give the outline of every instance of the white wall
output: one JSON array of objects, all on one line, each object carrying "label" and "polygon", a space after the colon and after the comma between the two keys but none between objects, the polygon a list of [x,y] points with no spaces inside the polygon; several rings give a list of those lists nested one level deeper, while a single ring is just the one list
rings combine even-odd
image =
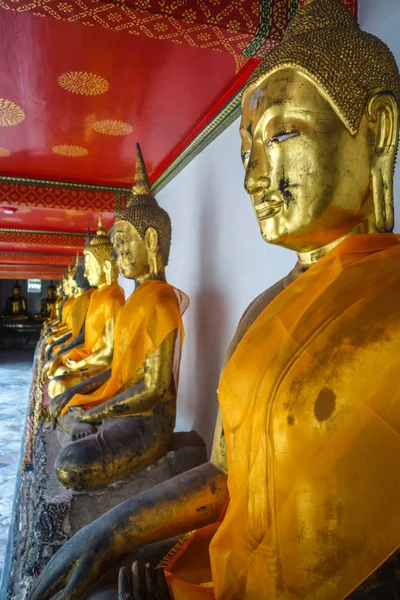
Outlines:
[{"label": "white wall", "polygon": [[[267,244],[262,241],[249,199],[243,188],[244,174],[240,158],[240,142],[237,122],[230,127],[158,194],[157,200],[170,214],[173,227],[172,250],[167,275],[168,281],[189,294],[191,303],[185,317],[186,337],[181,367],[177,430],[195,428],[210,445],[212,439],[217,403],[217,386],[224,354],[243,311],[256,296],[286,274],[296,261],[294,253]],[[381,0],[378,5],[377,0],[360,0],[360,17],[362,27],[382,37],[392,48],[400,63],[400,38],[396,34],[400,23],[400,0]],[[124,285],[127,295],[133,288],[127,281]]]}]

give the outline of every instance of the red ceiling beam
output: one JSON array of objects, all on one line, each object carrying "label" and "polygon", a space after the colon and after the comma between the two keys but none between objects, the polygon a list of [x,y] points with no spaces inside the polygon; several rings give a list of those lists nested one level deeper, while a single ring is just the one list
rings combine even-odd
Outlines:
[{"label": "red ceiling beam", "polygon": [[57,281],[63,276],[66,270],[64,267],[56,267],[54,268],[29,265],[26,266],[22,265],[0,265],[0,279],[28,279],[33,278]]},{"label": "red ceiling beam", "polygon": [[85,245],[86,238],[85,234],[75,234],[60,232],[8,229],[0,229],[0,252],[36,252],[50,254],[58,253],[59,254],[72,254],[82,251]]},{"label": "red ceiling beam", "polygon": [[113,213],[125,208],[129,190],[113,188],[109,190],[99,188],[99,186],[79,184],[72,184],[42,181],[38,180],[28,184],[20,178],[2,176],[0,183],[0,206],[11,206],[15,205],[31,207],[98,212],[106,212]]},{"label": "red ceiling beam", "polygon": [[48,266],[66,267],[75,263],[75,254],[43,254],[37,253],[15,252],[0,252],[0,265],[25,265]]}]

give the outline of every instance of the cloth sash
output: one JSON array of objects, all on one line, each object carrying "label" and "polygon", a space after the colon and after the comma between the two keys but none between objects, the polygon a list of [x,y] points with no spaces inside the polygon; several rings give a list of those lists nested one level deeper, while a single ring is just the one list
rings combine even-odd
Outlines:
[{"label": "cloth sash", "polygon": [[[73,335],[68,339],[68,343],[73,342],[79,334],[84,324],[91,296],[94,290],[93,288],[90,288],[72,300],[73,301],[69,307],[69,312],[66,323]],[[53,348],[54,355],[57,355],[62,345],[58,345]]]},{"label": "cloth sash", "polygon": [[89,408],[105,402],[114,396],[126,386],[144,362],[162,343],[171,331],[178,330],[177,343],[174,356],[174,379],[177,387],[180,356],[184,335],[184,328],[181,316],[188,305],[188,297],[182,292],[174,288],[164,281],[156,280],[149,280],[138,287],[131,295],[119,313],[115,326],[114,341],[114,349],[110,379],[96,391],[88,395],[76,394],[63,410],[64,415],[70,406],[83,406]]},{"label": "cloth sash", "polygon": [[103,333],[105,325],[110,319],[115,320],[124,303],[124,292],[117,282],[113,282],[112,284],[96,290],[91,295],[86,317],[85,321],[84,338],[84,343],[74,348],[62,355],[63,364],[68,359],[79,361],[86,358],[103,347]]},{"label": "cloth sash", "polygon": [[[400,373],[400,238],[392,234],[351,235],[281,292],[263,311],[241,340],[222,374],[219,391],[227,447],[229,504],[221,523],[211,527],[210,557],[215,598],[219,600],[340,600],[349,595],[400,546],[400,388],[397,384]],[[180,579],[179,559],[170,570],[169,581],[175,600],[210,598],[210,589],[198,585],[211,580],[195,569],[201,562],[199,554],[185,557],[184,571],[188,576],[190,563],[196,574],[193,596],[187,582]]]}]

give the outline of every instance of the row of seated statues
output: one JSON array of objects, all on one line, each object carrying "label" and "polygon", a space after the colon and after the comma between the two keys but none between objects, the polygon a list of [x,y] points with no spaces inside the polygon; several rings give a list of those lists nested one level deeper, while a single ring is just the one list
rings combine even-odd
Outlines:
[{"label": "row of seated statues", "polygon": [[[29,319],[28,307],[26,298],[23,296],[20,284],[16,281],[13,286],[12,295],[7,299],[6,306],[6,310],[1,314],[1,318],[9,320],[19,321]],[[46,297],[41,299],[41,312],[34,315],[34,319],[43,321],[55,318],[57,295],[58,290],[51,283],[46,290]]]},{"label": "row of seated statues", "polygon": [[[393,56],[383,42],[360,29],[351,11],[338,0],[307,0],[291,22],[280,44],[256,67],[243,91],[240,131],[246,188],[263,240],[297,252],[297,263],[289,274],[259,295],[244,312],[225,358],[218,389],[220,406],[210,461],[124,501],[76,533],[51,559],[30,590],[29,600],[95,598],[201,600],[378,600],[399,598],[400,474],[397,463],[400,453],[399,393],[395,384],[400,366],[400,237],[394,234],[393,180],[399,129],[400,74]],[[49,418],[71,437],[55,462],[58,476],[64,486],[79,489],[106,485],[150,465],[166,452],[175,422],[178,369],[183,337],[182,315],[188,298],[165,281],[171,238],[171,220],[154,199],[141,153],[138,147],[135,183],[127,208],[115,217],[113,247],[102,226],[84,251],[84,266],[79,263],[65,276],[57,317],[44,327],[41,343],[48,359],[42,374],[49,395]],[[135,561],[135,551],[157,541],[164,548],[158,559],[145,566]],[[136,281],[136,289],[126,301],[118,284],[113,255],[120,275]],[[100,590],[104,575],[113,581],[109,597]]]}]

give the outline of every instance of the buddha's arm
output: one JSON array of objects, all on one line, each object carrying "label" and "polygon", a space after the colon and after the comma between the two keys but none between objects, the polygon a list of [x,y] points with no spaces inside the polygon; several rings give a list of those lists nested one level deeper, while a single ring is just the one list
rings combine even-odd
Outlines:
[{"label": "buddha's arm", "polygon": [[22,297],[21,300],[21,307],[23,311],[27,311],[27,304],[26,299]]},{"label": "buddha's arm", "polygon": [[74,348],[79,345],[83,344],[84,340],[84,333],[83,329],[82,329],[78,336],[74,337],[76,338],[68,344],[63,344],[61,348],[59,353],[62,358],[62,354]]},{"label": "buddha's arm", "polygon": [[111,369],[107,369],[107,370],[83,381],[80,383],[68,389],[64,392],[54,397],[51,401],[49,406],[49,410],[52,420],[55,421],[63,409],[73,397],[76,393],[85,394],[90,394],[96,390],[108,380],[111,374]]},{"label": "buddha's arm", "polygon": [[70,370],[75,371],[82,370],[90,366],[98,366],[111,364],[113,355],[114,339],[114,319],[109,319],[105,324],[102,337],[102,347],[97,351],[91,354],[85,358],[79,361],[75,361],[67,359],[66,364]]},{"label": "buddha's arm", "polygon": [[122,556],[137,547],[176,536],[215,522],[219,517],[228,497],[226,472],[224,462],[212,462],[226,453],[220,451],[223,438],[220,419],[218,419],[214,438],[218,441],[218,451],[212,453],[211,461],[193,469],[135,496],[112,509],[78,532],[58,551],[45,568],[30,595],[29,600],[47,600],[60,589],[65,588],[57,600],[78,600]]},{"label": "buddha's arm", "polygon": [[159,402],[170,387],[173,375],[172,373],[176,333],[176,330],[169,334],[156,351],[151,354],[146,360],[144,364],[144,375],[143,380],[129,387],[106,402],[86,411],[77,418],[79,421],[94,423],[99,422],[104,419],[139,414],[152,409],[155,404]]}]

